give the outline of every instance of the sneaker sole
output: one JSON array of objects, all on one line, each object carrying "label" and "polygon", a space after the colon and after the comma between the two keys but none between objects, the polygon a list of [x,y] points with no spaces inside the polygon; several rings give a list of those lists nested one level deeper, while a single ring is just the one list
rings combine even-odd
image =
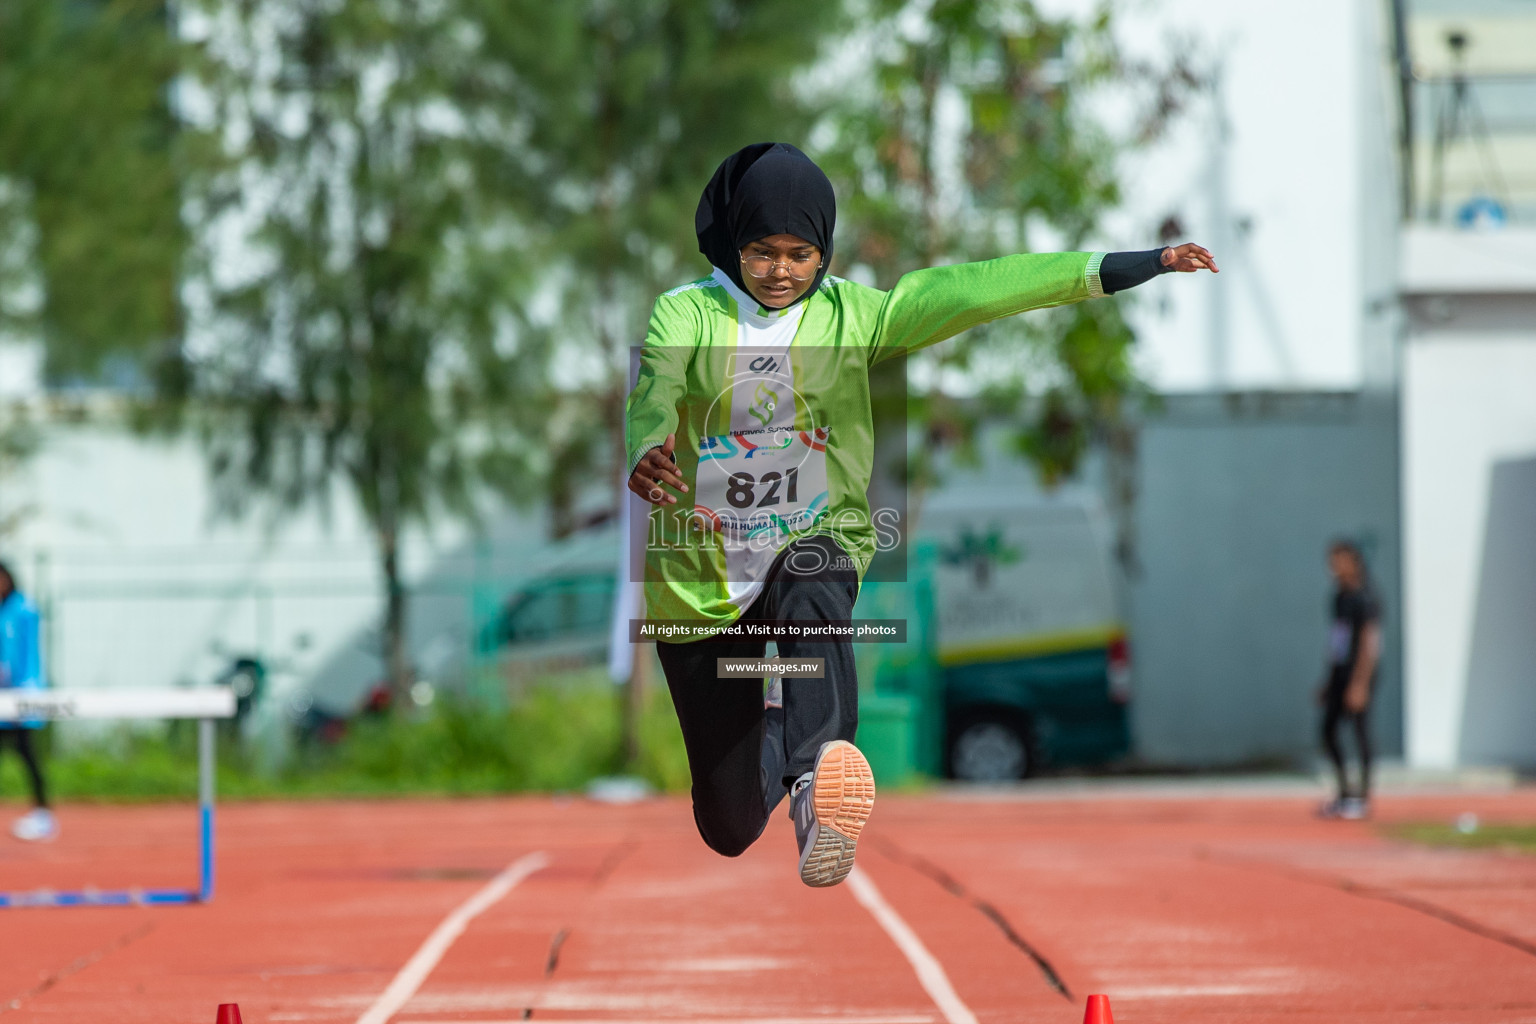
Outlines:
[{"label": "sneaker sole", "polygon": [[858,839],[872,811],[875,795],[873,774],[865,757],[853,744],[839,740],[826,744],[818,758],[813,781],[812,799],[817,821],[816,837],[801,858],[800,877],[807,886],[826,887],[842,883],[854,866]]},{"label": "sneaker sole", "polygon": [[38,843],[45,843],[55,841],[58,837],[58,832],[56,831],[51,833],[42,835],[25,835],[12,832],[13,838],[21,842]]}]

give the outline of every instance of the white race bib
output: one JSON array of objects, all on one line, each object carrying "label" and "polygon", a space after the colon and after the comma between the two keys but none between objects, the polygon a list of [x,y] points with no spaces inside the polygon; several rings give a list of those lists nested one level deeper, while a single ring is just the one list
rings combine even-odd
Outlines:
[{"label": "white race bib", "polygon": [[827,427],[818,427],[812,432],[783,427],[771,427],[702,438],[697,477],[696,515],[702,525],[730,537],[765,543],[809,529],[826,511],[829,497],[826,470]]}]

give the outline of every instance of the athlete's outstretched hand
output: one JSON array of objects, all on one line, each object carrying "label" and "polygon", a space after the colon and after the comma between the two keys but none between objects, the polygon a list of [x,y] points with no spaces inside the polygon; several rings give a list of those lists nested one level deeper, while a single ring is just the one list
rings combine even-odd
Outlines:
[{"label": "athlete's outstretched hand", "polygon": [[1208,250],[1194,243],[1186,243],[1178,246],[1165,248],[1161,256],[1161,261],[1164,266],[1178,272],[1195,272],[1201,269],[1208,269],[1214,273],[1219,273],[1213,256]]},{"label": "athlete's outstretched hand", "polygon": [[628,481],[628,489],[655,505],[677,504],[678,498],[664,490],[663,483],[681,492],[687,492],[689,488],[678,473],[676,464],[672,457],[675,445],[675,434],[668,434],[663,444],[650,450],[642,457]]}]

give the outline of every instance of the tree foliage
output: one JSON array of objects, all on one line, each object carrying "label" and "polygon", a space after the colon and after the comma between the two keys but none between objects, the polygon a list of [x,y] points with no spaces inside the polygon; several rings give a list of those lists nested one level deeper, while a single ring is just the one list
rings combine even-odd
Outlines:
[{"label": "tree foliage", "polygon": [[208,410],[203,422],[230,508],[259,494],[293,506],[325,494],[336,476],[348,483],[377,534],[388,599],[385,633],[391,678],[399,691],[409,678],[398,554],[401,531],[443,514],[473,517],[478,494],[550,498],[560,531],[582,488],[616,492],[627,347],[639,340],[655,292],[706,269],[701,259],[688,269],[697,192],[721,155],[742,144],[802,126],[789,76],[815,56],[815,5],[805,0],[770,5],[716,0],[649,0],[643,3],[444,0],[422,5],[398,0],[204,0],[188,29],[202,42],[207,67],[188,101],[189,118],[223,135],[225,166],[196,178],[189,205],[202,249],[189,294],[193,328],[175,389]]},{"label": "tree foliage", "polygon": [[498,40],[517,74],[522,156],[528,186],[518,190],[520,216],[542,232],[541,261],[545,273],[535,282],[551,303],[520,326],[528,333],[548,335],[581,370],[564,398],[579,414],[550,416],[548,480],[557,535],[576,525],[571,506],[584,486],[615,487],[622,464],[622,415],[629,347],[639,344],[656,294],[709,271],[698,251],[692,222],[700,191],[720,160],[743,145],[764,140],[800,140],[812,115],[796,93],[795,82],[819,56],[822,42],[839,30],[838,2],[783,0],[771,4],[746,0],[588,0],[554,4],[535,1],[507,5],[497,24]]},{"label": "tree foliage", "polygon": [[168,33],[164,0],[8,0],[0,6],[0,334],[44,341],[47,370],[52,377],[92,376],[114,355],[136,355],[161,349],[180,332],[178,279],[185,242],[177,168],[180,140],[166,99],[184,55]]},{"label": "tree foliage", "polygon": [[[1047,15],[1029,0],[939,0],[923,5],[894,0],[869,5],[872,27],[865,33],[870,70],[845,88],[823,127],[835,180],[846,183],[843,261],[861,266],[884,287],[914,268],[1037,250],[1079,249],[1093,241],[1103,215],[1119,201],[1117,151],[1156,136],[1197,81],[1182,64],[1157,69],[1129,65],[1116,50],[1108,5],[1077,19]],[[1016,446],[1050,483],[1076,471],[1091,441],[1122,432],[1128,402],[1146,393],[1132,363],[1132,334],[1115,303],[1085,303],[1038,317],[1012,319],[974,331],[924,357],[910,407],[934,444],[922,446],[913,469],[915,484],[931,482],[932,464],[925,454],[950,442],[969,443],[980,417],[1002,417],[1014,425]],[[1088,105],[1094,91],[1111,82],[1142,84],[1153,98],[1125,138],[1102,128]],[[980,403],[957,401],[952,388],[956,373],[985,382]]]},{"label": "tree foliage", "polygon": [[516,181],[513,71],[493,49],[473,3],[210,1],[189,13],[186,31],[202,39],[207,70],[189,90],[188,116],[222,133],[223,162],[189,181],[189,208],[201,248],[188,291],[192,328],[175,384],[176,398],[196,400],[226,507],[238,511],[258,497],[290,507],[328,498],[335,480],[344,481],[376,535],[386,601],[384,636],[389,675],[399,697],[410,681],[399,548],[404,530],[442,514],[473,517],[485,491],[532,497],[528,474],[538,426],[526,398],[543,393],[550,352],[519,344],[506,316],[513,284],[529,275],[533,236],[509,216],[508,184]]}]

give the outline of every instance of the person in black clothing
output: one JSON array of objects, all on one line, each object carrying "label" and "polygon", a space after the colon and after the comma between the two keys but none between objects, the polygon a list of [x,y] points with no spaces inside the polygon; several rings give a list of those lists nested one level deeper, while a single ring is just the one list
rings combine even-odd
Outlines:
[{"label": "person in black clothing", "polygon": [[[1322,736],[1325,751],[1335,768],[1339,796],[1323,806],[1320,813],[1325,817],[1359,819],[1368,816],[1371,754],[1368,724],[1368,713],[1381,651],[1380,604],[1369,583],[1364,559],[1357,545],[1340,539],[1329,546],[1329,566],[1337,585],[1332,601],[1332,623],[1329,635],[1327,673],[1318,698],[1324,709]],[[1347,719],[1351,724],[1360,758],[1359,789],[1350,789],[1338,728]]]}]

